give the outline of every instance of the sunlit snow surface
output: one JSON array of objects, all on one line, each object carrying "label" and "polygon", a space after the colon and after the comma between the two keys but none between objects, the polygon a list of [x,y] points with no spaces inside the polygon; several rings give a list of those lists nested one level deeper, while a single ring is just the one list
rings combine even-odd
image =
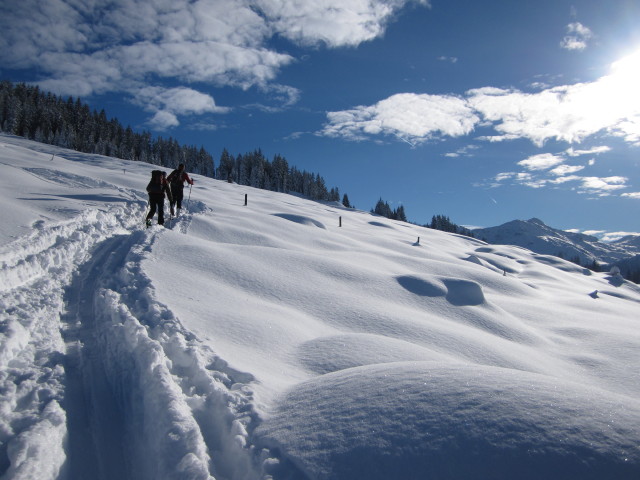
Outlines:
[{"label": "sunlit snow surface", "polygon": [[142,228],[147,199],[144,189],[154,166],[67,151],[9,136],[0,136],[0,200],[3,204],[0,231],[0,477],[10,479],[369,479],[639,479],[640,469],[640,288],[613,274],[592,273],[557,258],[392,221],[364,212],[200,177],[185,195],[186,212],[165,227]]}]

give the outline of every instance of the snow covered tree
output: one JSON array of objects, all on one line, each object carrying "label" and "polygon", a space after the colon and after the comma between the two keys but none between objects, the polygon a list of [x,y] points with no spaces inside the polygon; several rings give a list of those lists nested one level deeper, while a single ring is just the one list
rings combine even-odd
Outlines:
[{"label": "snow covered tree", "polygon": [[272,165],[273,169],[273,174],[274,190],[280,192],[288,192],[289,190],[290,177],[289,172],[289,166],[287,160],[283,157],[277,154],[274,158]]},{"label": "snow covered tree", "polygon": [[384,201],[383,201],[381,197],[376,204],[376,205],[372,211],[372,213],[374,213],[383,216],[387,218],[392,218],[393,213],[388,203]]},{"label": "snow covered tree", "polygon": [[235,163],[233,158],[225,147],[221,155],[216,177],[219,179],[224,180],[231,182],[233,178],[233,175]]}]

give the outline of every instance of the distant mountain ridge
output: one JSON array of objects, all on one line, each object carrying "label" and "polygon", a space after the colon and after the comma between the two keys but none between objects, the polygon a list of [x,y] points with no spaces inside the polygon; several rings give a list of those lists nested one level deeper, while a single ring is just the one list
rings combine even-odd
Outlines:
[{"label": "distant mountain ridge", "polygon": [[629,248],[630,249],[636,249],[640,252],[640,235],[628,235],[614,242],[616,245]]},{"label": "distant mountain ridge", "polygon": [[579,233],[568,232],[548,226],[541,219],[534,218],[527,220],[514,220],[498,226],[473,230],[474,235],[478,238],[493,244],[517,245],[541,254],[555,255],[587,266],[597,263],[603,266],[612,266],[621,263],[625,264],[640,253],[640,236],[630,235],[610,243],[601,242],[597,237]]}]

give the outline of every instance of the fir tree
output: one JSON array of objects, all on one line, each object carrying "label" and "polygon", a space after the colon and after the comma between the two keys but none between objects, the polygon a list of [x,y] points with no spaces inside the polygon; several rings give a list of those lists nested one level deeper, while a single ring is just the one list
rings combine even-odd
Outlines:
[{"label": "fir tree", "polygon": [[466,228],[459,226],[451,221],[448,216],[440,215],[434,215],[432,219],[430,224],[423,226],[430,228],[439,230],[451,233],[454,233],[471,237],[475,237],[472,231]]},{"label": "fir tree", "polygon": [[233,158],[225,148],[222,153],[220,159],[217,173],[216,177],[219,179],[224,180],[231,182],[233,178],[233,174],[235,163]]},{"label": "fir tree", "polygon": [[400,205],[394,212],[394,218],[400,221],[406,222],[407,220],[403,205]]}]

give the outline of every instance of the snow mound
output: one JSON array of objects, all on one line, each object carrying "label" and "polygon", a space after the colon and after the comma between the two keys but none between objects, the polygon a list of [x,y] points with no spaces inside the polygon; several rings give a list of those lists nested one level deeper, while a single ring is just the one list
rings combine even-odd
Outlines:
[{"label": "snow mound", "polygon": [[447,289],[443,286],[430,280],[411,275],[397,277],[398,283],[410,292],[420,296],[435,297],[443,296],[447,295]]},{"label": "snow mound", "polygon": [[298,385],[281,398],[273,414],[256,432],[266,445],[285,449],[298,467],[314,479],[465,478],[517,478],[522,479],[561,478],[600,479],[604,478],[635,479],[640,468],[640,427],[637,422],[640,406],[630,397],[605,395],[599,390],[545,376],[491,367],[471,366],[462,370],[455,366],[433,362],[417,362],[366,366],[324,375]]},{"label": "snow mound", "polygon": [[[445,355],[409,342],[371,334],[347,334],[314,339],[300,345],[298,349],[298,356],[300,360],[307,369],[318,374],[324,374],[359,366],[381,363],[389,363],[403,361],[419,361],[448,359]],[[331,355],[326,354],[331,351]]]},{"label": "snow mound", "polygon": [[374,221],[368,222],[370,225],[378,227],[382,227],[392,229],[394,228],[390,225],[380,222]]},{"label": "snow mound", "polygon": [[453,305],[458,306],[465,306],[480,305],[486,302],[481,286],[476,282],[460,279],[445,279],[443,282],[447,289],[446,299]]},{"label": "snow mound", "polygon": [[326,229],[325,225],[318,221],[308,217],[300,215],[288,214],[282,213],[274,214],[274,216],[278,217],[297,223],[304,225],[315,226],[319,228]]}]

